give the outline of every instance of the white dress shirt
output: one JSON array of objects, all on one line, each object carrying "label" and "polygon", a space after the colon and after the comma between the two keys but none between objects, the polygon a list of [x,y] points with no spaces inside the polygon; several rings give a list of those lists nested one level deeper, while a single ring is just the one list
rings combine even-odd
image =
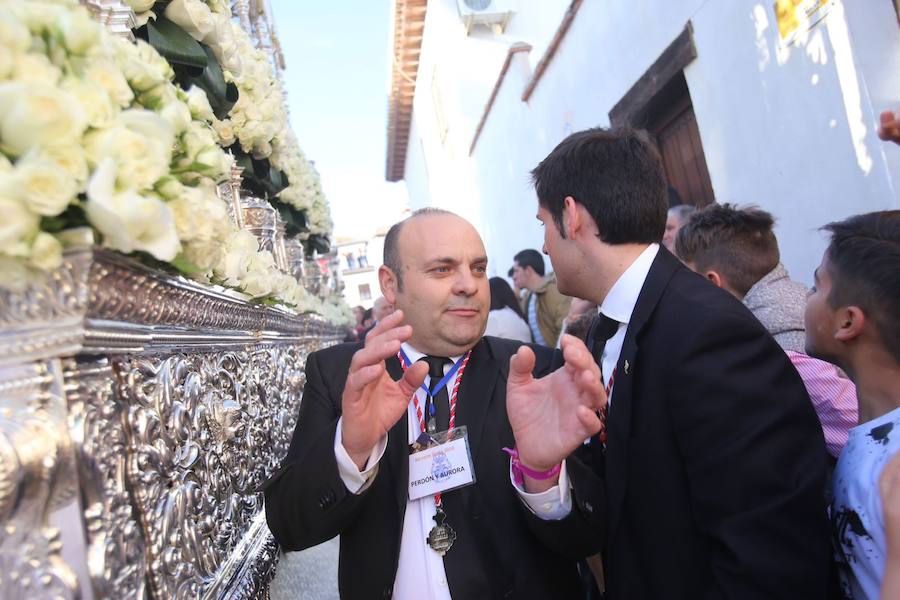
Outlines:
[{"label": "white dress shirt", "polygon": [[[619,322],[619,326],[615,334],[607,341],[601,358],[604,387],[608,384],[609,377],[618,363],[629,321],[650,269],[659,249],[659,244],[650,244],[616,281],[608,293],[598,311]],[[571,500],[565,465],[563,461],[558,485],[540,494],[529,494],[510,477],[520,496],[536,515],[546,520],[556,520],[564,518],[571,511]],[[609,403],[614,392],[614,387],[608,399]]]},{"label": "white dress shirt", "polygon": [[[449,600],[451,596],[442,557],[427,545],[426,540],[428,534],[435,525],[433,518],[436,513],[433,495],[413,501],[407,500],[402,532],[398,567],[393,588],[393,599]],[[383,437],[372,451],[364,471],[360,472],[347,453],[341,442],[341,425],[340,420],[337,427],[334,447],[340,476],[350,493],[359,494],[369,486],[377,473],[378,464],[387,446],[387,436]],[[408,444],[412,444],[421,432],[414,405],[411,399],[407,411]],[[408,344],[403,342],[402,347],[410,361],[414,363],[425,355]],[[420,386],[416,393],[420,407],[424,410],[426,393]],[[451,394],[459,375],[459,371],[447,382],[448,398]],[[444,365],[444,374],[448,372],[453,364],[449,363]],[[430,378],[426,376],[425,385],[430,387]],[[459,360],[458,356],[449,358],[454,363]],[[452,527],[453,522],[446,523]]]},{"label": "white dress shirt", "polygon": [[[659,244],[651,244],[645,249],[616,281],[610,289],[598,310],[598,314],[603,314],[619,323],[616,333],[607,341],[601,358],[603,381],[604,386],[608,385],[610,376],[614,371],[618,363],[627,329],[637,301],[650,269],[659,249]],[[613,389],[608,399],[609,404],[612,399]]]}]

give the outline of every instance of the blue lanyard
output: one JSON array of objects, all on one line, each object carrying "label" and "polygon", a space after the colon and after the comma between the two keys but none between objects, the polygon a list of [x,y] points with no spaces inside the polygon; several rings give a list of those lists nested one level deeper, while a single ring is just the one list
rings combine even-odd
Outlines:
[{"label": "blue lanyard", "polygon": [[[453,366],[443,378],[438,382],[433,391],[429,391],[428,387],[424,383],[420,386],[425,392],[427,398],[432,399],[443,388],[447,386],[450,381],[459,369],[464,360],[466,355],[464,354]],[[411,367],[411,361],[401,347],[400,355],[406,368]],[[431,401],[428,408],[429,416],[433,417],[436,411],[433,400]]]}]

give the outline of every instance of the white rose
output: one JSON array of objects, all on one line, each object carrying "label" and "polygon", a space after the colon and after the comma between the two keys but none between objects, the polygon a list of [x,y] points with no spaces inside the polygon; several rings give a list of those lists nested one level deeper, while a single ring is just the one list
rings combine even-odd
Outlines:
[{"label": "white rose", "polygon": [[79,140],[87,125],[86,118],[80,104],[70,95],[52,86],[19,82],[2,82],[0,86],[0,145],[7,153],[16,156],[35,146],[43,146],[68,144]]},{"label": "white rose", "polygon": [[36,236],[31,249],[31,255],[28,263],[41,270],[48,271],[59,267],[62,262],[62,246],[58,240],[52,234],[41,232]]},{"label": "white rose", "polygon": [[123,44],[119,46],[119,60],[123,73],[133,89],[139,92],[148,91],[163,83],[170,81],[174,74],[168,62],[159,55],[157,51],[144,41],[139,39],[135,44]]},{"label": "white rose", "polygon": [[118,167],[117,183],[120,188],[138,190],[150,188],[159,179],[168,173],[175,133],[170,123],[153,112],[141,109],[129,109],[120,113],[112,127],[91,132],[86,136],[85,145],[88,158],[93,165],[97,165],[107,158],[113,159]]},{"label": "white rose", "polygon": [[29,1],[23,2],[8,3],[4,9],[12,9],[14,13],[28,28],[33,33],[41,34],[50,30],[61,14],[68,9],[64,7],[45,2]]},{"label": "white rose", "polygon": [[0,46],[8,49],[15,55],[25,53],[29,48],[31,44],[31,35],[28,29],[22,22],[17,19],[8,17],[0,20]]},{"label": "white rose", "polygon": [[243,29],[231,22],[230,13],[212,14],[213,25],[205,37],[201,40],[211,48],[221,67],[235,77],[240,76],[242,72],[242,65],[241,54],[235,27],[244,35]]},{"label": "white rose", "polygon": [[54,24],[54,28],[59,35],[66,49],[72,54],[85,55],[96,44],[101,34],[100,25],[93,20],[83,8],[63,10],[58,16]]},{"label": "white rose", "polygon": [[166,8],[164,12],[165,17],[178,25],[197,41],[201,41],[214,29],[214,16],[207,5],[199,0],[173,0]]},{"label": "white rose", "polygon": [[124,0],[126,5],[127,5],[136,13],[142,13],[148,11],[152,8],[156,1],[157,0]]},{"label": "white rose", "polygon": [[222,252],[222,245],[220,241],[216,240],[196,240],[184,243],[184,253],[187,259],[195,266],[204,271],[204,275],[208,277],[214,266],[221,260]]},{"label": "white rose", "polygon": [[171,124],[176,134],[178,134],[188,129],[192,121],[191,113],[189,107],[182,101],[177,98],[171,102],[164,105],[159,112],[160,116]]},{"label": "white rose", "polygon": [[55,65],[50,60],[46,55],[34,53],[25,53],[16,57],[14,67],[12,71],[12,78],[18,81],[37,84],[56,85],[62,76],[62,71]]},{"label": "white rose", "polygon": [[104,89],[113,101],[121,108],[128,107],[134,98],[133,92],[121,70],[116,64],[108,60],[92,60],[85,70],[84,78],[89,82]]},{"label": "white rose", "polygon": [[208,0],[208,4],[211,10],[215,13],[228,15],[230,18],[231,12],[228,2],[225,0]]},{"label": "white rose", "polygon": [[187,103],[191,114],[194,119],[203,120],[210,122],[215,121],[215,116],[205,91],[195,86],[191,86],[187,93],[188,98]]},{"label": "white rose", "polygon": [[226,147],[232,145],[235,141],[235,133],[231,122],[228,118],[221,121],[217,120],[213,121],[212,125],[218,136],[220,144]]},{"label": "white rose", "polygon": [[45,147],[35,151],[39,156],[54,163],[71,175],[80,187],[86,182],[89,174],[87,162],[83,147],[79,144],[70,144],[62,146],[58,145]]},{"label": "white rose", "polygon": [[39,230],[40,217],[28,209],[23,202],[16,198],[7,196],[0,191],[0,214],[4,215],[0,222],[0,253],[12,256],[28,256],[31,241]]},{"label": "white rose", "polygon": [[228,217],[227,210],[224,204],[217,196],[214,188],[205,186],[195,188],[185,187],[180,196],[169,202],[175,221],[179,236],[182,241],[199,240],[210,240],[218,237],[226,226]]},{"label": "white rose", "polygon": [[33,213],[45,216],[54,216],[62,212],[75,197],[78,190],[75,178],[56,163],[35,153],[29,153],[17,162],[13,170],[0,175],[0,194],[20,199]]},{"label": "white rose", "polygon": [[31,283],[37,279],[34,272],[28,268],[26,263],[23,259],[9,257],[2,254],[2,248],[0,248],[0,287],[15,293],[23,293]]},{"label": "white rose", "polygon": [[100,128],[109,125],[116,115],[118,108],[103,88],[74,77],[67,77],[61,83],[61,88],[77,99],[83,110],[88,123],[91,127]]},{"label": "white rose", "polygon": [[157,181],[154,188],[156,192],[166,200],[172,200],[180,196],[184,192],[184,187],[178,179],[171,175],[167,175]]},{"label": "white rose", "polygon": [[181,250],[172,212],[166,203],[155,197],[130,191],[115,193],[116,165],[111,159],[106,159],[98,167],[92,176],[87,189],[88,200],[84,208],[90,222],[104,237],[103,245],[127,253],[135,251],[144,251],[163,261],[172,261]]}]

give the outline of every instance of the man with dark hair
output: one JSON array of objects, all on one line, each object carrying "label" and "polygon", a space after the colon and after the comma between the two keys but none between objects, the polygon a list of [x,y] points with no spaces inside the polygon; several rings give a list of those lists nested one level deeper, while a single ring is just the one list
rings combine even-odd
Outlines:
[{"label": "man with dark hair", "polygon": [[[531,376],[535,357],[525,346],[512,358],[507,386],[507,408],[517,447],[511,470],[521,472],[520,495],[555,493],[561,497],[559,513],[530,515],[532,530],[554,549],[587,555],[602,550],[608,599],[614,600],[724,598],[823,598],[826,594],[828,531],[821,494],[825,486],[826,454],[818,421],[796,369],[755,317],[731,295],[707,283],[659,245],[666,220],[666,186],[659,156],[647,134],[627,129],[591,129],[568,136],[532,171],[538,197],[538,218],[544,225],[544,250],[551,258],[561,292],[596,302],[601,310],[591,330],[592,349],[607,389],[599,398],[608,416],[596,413],[596,398],[574,408],[559,401],[552,382]],[[559,540],[561,532],[582,532],[578,542]]]},{"label": "man with dark hair", "polygon": [[525,249],[516,254],[511,272],[514,284],[517,290],[528,290],[522,301],[522,309],[532,333],[533,341],[539,345],[554,347],[559,337],[563,322],[569,310],[571,299],[559,293],[555,277],[552,273],[545,277],[544,259],[540,253],[533,249]]},{"label": "man with dark hair", "polygon": [[[514,445],[505,407],[507,367],[520,342],[483,336],[489,305],[487,258],[482,241],[471,224],[447,211],[418,211],[391,230],[385,245],[385,265],[378,270],[382,294],[397,310],[380,321],[361,344],[343,344],[312,353],[306,362],[306,380],[297,428],[281,470],[265,485],[266,518],[274,537],[287,550],[303,549],[340,534],[339,589],[343,599],[418,598],[437,600],[477,598],[576,598],[580,591],[575,561],[544,546],[530,531],[519,498],[509,483],[509,462],[502,448]],[[574,339],[566,345],[565,366],[548,375],[563,402],[573,403],[600,394],[599,372],[584,344]],[[557,353],[536,346],[535,375],[547,374]],[[538,497],[535,511],[550,501]]]},{"label": "man with dark hair", "polygon": [[728,203],[711,205],[692,215],[679,232],[675,244],[676,253],[688,267],[741,300],[760,321],[785,351],[803,380],[820,420],[829,454],[836,459],[846,442],[849,429],[858,423],[856,387],[832,365],[805,354],[805,337],[804,314],[808,289],[801,283],[791,280],[780,258],[778,243],[773,231],[774,220],[771,214],[754,207],[739,208]]},{"label": "man with dark hair", "polygon": [[850,430],[849,439],[835,467],[831,511],[832,529],[841,570],[844,595],[855,598],[877,598],[883,577],[887,552],[878,483],[884,467],[900,449],[900,292],[900,211],[894,210],[859,215],[826,226],[832,237],[814,277],[815,286],[808,298],[806,313],[806,346],[809,354],[834,363],[846,372],[857,386],[860,425]]}]

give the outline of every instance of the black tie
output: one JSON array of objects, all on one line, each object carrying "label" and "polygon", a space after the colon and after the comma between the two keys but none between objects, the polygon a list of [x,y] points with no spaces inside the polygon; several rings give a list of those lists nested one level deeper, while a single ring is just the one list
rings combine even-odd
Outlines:
[{"label": "black tie", "polygon": [[[446,431],[449,427],[449,395],[445,384],[432,398],[435,408],[436,425],[437,431]],[[433,394],[434,389],[444,376],[444,366],[452,361],[448,358],[444,357],[426,356],[419,360],[424,360],[429,366],[429,395]],[[425,420],[427,425],[430,411],[426,410]]]},{"label": "black tie", "polygon": [[602,355],[608,340],[615,335],[619,326],[619,322],[601,313],[599,313],[592,323],[589,337],[592,355],[596,363],[601,368],[601,374],[603,369],[602,362]]}]

